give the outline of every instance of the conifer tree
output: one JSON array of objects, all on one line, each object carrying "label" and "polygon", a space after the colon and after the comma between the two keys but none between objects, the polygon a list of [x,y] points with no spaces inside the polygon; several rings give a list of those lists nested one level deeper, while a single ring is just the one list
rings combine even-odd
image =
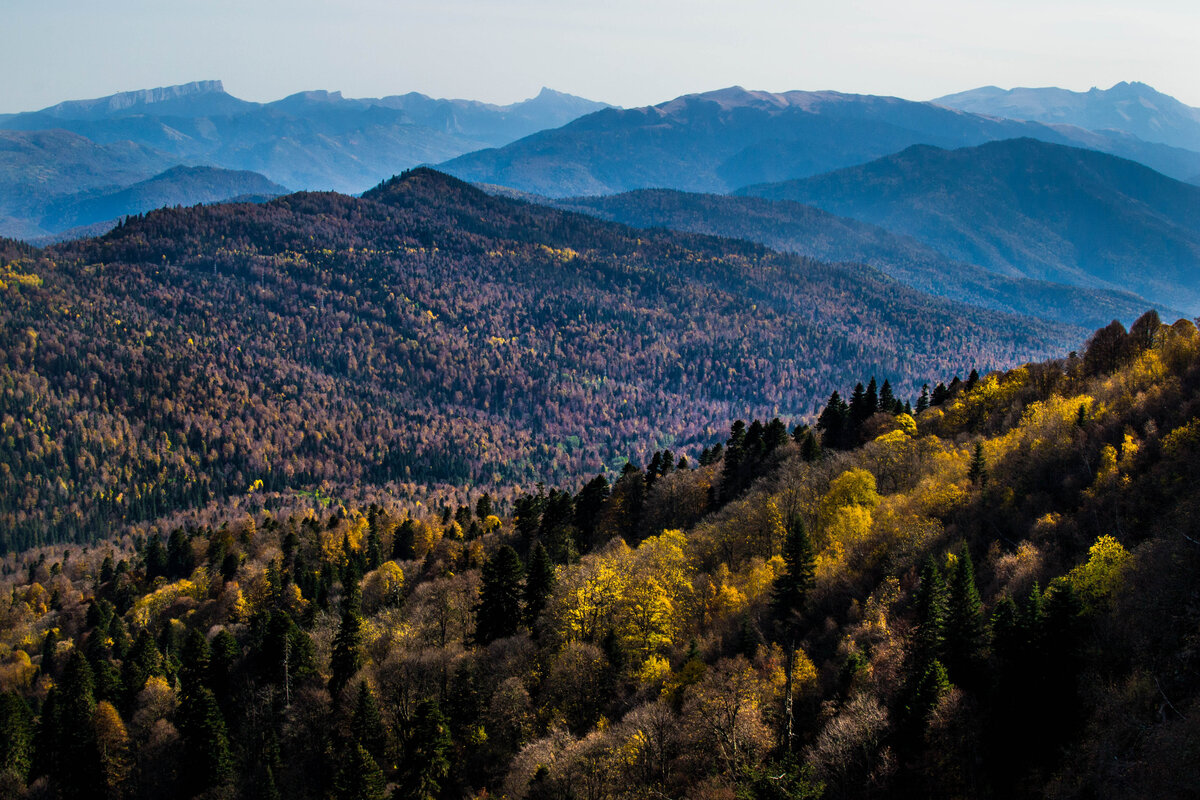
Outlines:
[{"label": "conifer tree", "polygon": [[841,398],[836,389],[831,395],[815,426],[823,435],[822,443],[826,446],[834,448],[839,448],[843,446],[843,442],[846,437],[846,428],[849,422],[849,409],[847,405]]},{"label": "conifer tree", "polygon": [[524,597],[524,617],[531,630],[536,630],[536,622],[546,605],[553,590],[556,576],[555,569],[544,547],[538,542],[531,553],[528,570],[525,580]]},{"label": "conifer tree", "polygon": [[92,669],[81,651],[75,649],[67,660],[60,682],[52,691],[55,696],[53,703],[48,699],[43,709],[37,741],[38,759],[44,770],[65,797],[94,797],[103,794],[102,767],[96,745],[93,717],[95,706]]},{"label": "conifer tree", "polygon": [[230,752],[225,721],[215,698],[210,690],[202,686],[184,694],[178,713],[179,728],[184,744],[180,776],[186,786],[195,791],[226,784],[232,775],[233,763]]},{"label": "conifer tree", "polygon": [[160,538],[155,535],[151,535],[145,549],[145,563],[146,577],[150,580],[167,575],[168,565],[167,553]]},{"label": "conifer tree", "polygon": [[477,642],[484,644],[515,634],[522,618],[522,588],[523,568],[518,555],[512,547],[504,545],[482,567],[482,583],[479,603],[476,610],[476,625],[475,638]]},{"label": "conifer tree", "polygon": [[880,390],[878,405],[879,410],[886,413],[893,414],[897,413],[897,402],[890,383],[886,378]]},{"label": "conifer tree", "polygon": [[778,417],[774,417],[766,427],[764,433],[764,443],[766,452],[770,453],[775,451],[787,443],[788,439],[788,435],[786,426]]},{"label": "conifer tree", "polygon": [[814,579],[814,566],[815,560],[811,541],[799,517],[795,516],[788,522],[783,551],[783,556],[786,567],[784,573],[777,578],[773,584],[771,602],[772,614],[787,632],[789,640],[794,637],[799,616],[803,613],[805,601]]},{"label": "conifer tree", "polygon": [[365,551],[365,570],[369,571],[377,569],[383,561],[382,554],[382,543],[377,524],[369,526],[367,538],[367,545]]},{"label": "conifer tree", "polygon": [[929,387],[927,383],[922,385],[922,389],[915,408],[916,414],[919,415],[930,407],[930,402]]},{"label": "conifer tree", "polygon": [[357,584],[351,584],[343,598],[341,619],[338,631],[332,643],[331,660],[331,675],[328,686],[331,695],[336,701],[355,674],[361,669],[363,664],[361,620]]},{"label": "conifer tree", "polygon": [[449,726],[435,701],[423,701],[417,708],[413,720],[403,763],[403,774],[395,795],[398,800],[437,800],[443,788],[450,770],[449,756],[452,743]]},{"label": "conifer tree", "polygon": [[13,690],[0,694],[0,772],[6,772],[17,777],[23,783],[28,780],[33,758],[33,739],[34,729],[32,712],[22,696]]},{"label": "conifer tree", "polygon": [[940,406],[949,398],[949,391],[943,383],[939,382],[932,392],[930,402],[932,406]]},{"label": "conifer tree", "polygon": [[855,386],[849,404],[849,410],[850,422],[856,430],[861,423],[867,419],[873,414],[875,409],[873,404],[868,408],[866,391],[860,380]]},{"label": "conifer tree", "polygon": [[604,474],[599,474],[585,485],[576,496],[574,506],[574,524],[580,533],[578,543],[581,550],[586,552],[596,545],[594,538],[597,520],[611,493],[611,488]]},{"label": "conifer tree", "polygon": [[477,500],[475,508],[475,514],[480,521],[484,520],[489,516],[493,514],[493,503],[490,494],[485,492]]},{"label": "conifer tree", "polygon": [[811,462],[818,460],[821,455],[821,446],[812,430],[807,430],[801,443],[801,456],[804,461]]},{"label": "conifer tree", "polygon": [[976,442],[968,472],[968,477],[971,481],[981,487],[985,487],[987,482],[987,469],[982,442]]},{"label": "conifer tree", "polygon": [[920,583],[914,597],[916,614],[916,630],[914,636],[914,658],[915,674],[922,675],[929,664],[942,657],[945,638],[945,630],[947,610],[947,593],[942,573],[931,556],[926,559],[920,577]]},{"label": "conifer tree", "polygon": [[974,569],[968,548],[964,542],[960,550],[950,577],[948,613],[946,623],[946,664],[950,673],[959,684],[972,677],[986,642],[986,627],[979,595],[975,581]]},{"label": "conifer tree", "polygon": [[206,638],[200,631],[193,629],[189,633],[182,652],[181,664],[179,675],[185,694],[197,687],[207,686],[211,665],[211,648]]},{"label": "conifer tree", "polygon": [[867,416],[864,419],[868,418],[881,409],[879,404],[878,389],[875,377],[873,375],[870,379],[863,398],[863,408],[862,412]]},{"label": "conifer tree", "polygon": [[163,672],[163,658],[153,638],[147,629],[143,629],[139,633],[127,656],[122,663],[121,680],[127,710],[131,708],[138,693],[142,690],[148,677]]},{"label": "conifer tree", "polygon": [[927,721],[929,716],[936,707],[939,701],[951,687],[945,667],[938,659],[933,659],[923,670],[917,683],[915,692],[907,709],[910,721],[915,726],[923,726]]},{"label": "conifer tree", "polygon": [[415,524],[410,518],[406,518],[401,524],[395,533],[392,552],[392,560],[401,561],[411,560],[415,558]]},{"label": "conifer tree", "polygon": [[341,758],[333,780],[333,788],[332,797],[336,800],[383,800],[386,796],[386,782],[382,771],[377,762],[363,746],[355,742],[350,742]]},{"label": "conifer tree", "polygon": [[387,749],[387,734],[376,698],[366,682],[361,681],[357,693],[355,707],[351,719],[351,735],[353,740],[367,750],[377,763],[382,762],[385,757]]}]

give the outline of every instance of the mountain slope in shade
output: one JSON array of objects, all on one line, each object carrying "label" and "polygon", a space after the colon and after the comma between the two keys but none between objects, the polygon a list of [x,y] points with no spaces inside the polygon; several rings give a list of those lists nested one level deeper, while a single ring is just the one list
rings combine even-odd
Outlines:
[{"label": "mountain slope in shade", "polygon": [[158,150],[181,161],[260,172],[278,183],[296,188],[359,192],[405,168],[428,162],[438,162],[476,149],[503,144],[547,127],[554,127],[606,105],[545,89],[536,97],[507,107],[462,100],[436,100],[416,93],[375,99],[344,98],[340,92],[307,91],[267,104],[246,102],[226,93],[221,81],[203,81],[186,85],[123,93],[100,99],[60,103],[42,111],[0,116],[0,127],[15,130],[66,129],[102,144],[129,140]]},{"label": "mountain slope in shade", "polygon": [[1149,142],[1157,142],[1200,152],[1200,109],[1189,106],[1142,83],[1121,82],[1106,90],[1094,88],[1086,92],[1075,92],[1055,87],[1002,89],[990,86],[937,98],[934,103],[969,112],[1013,119],[1033,120],[1048,123],[1063,123],[1092,130],[1119,130]]},{"label": "mountain slope in shade", "polygon": [[[642,228],[658,227],[751,240],[781,251],[791,252],[829,262],[859,262],[869,264],[903,283],[924,292],[986,308],[1034,316],[1092,330],[1118,318],[1131,323],[1152,304],[1127,292],[1091,289],[1007,276],[950,258],[911,237],[894,234],[882,228],[791,201],[775,201],[754,197],[696,194],[667,190],[639,190],[617,195],[561,200],[556,205]],[[1162,307],[1163,316],[1179,317],[1179,313]]]},{"label": "mountain slope in shade", "polygon": [[954,258],[1014,276],[1131,291],[1158,303],[1194,311],[1200,308],[1200,187],[1178,182],[1136,163],[1095,152],[1021,139],[950,151],[922,146],[864,165],[808,179],[746,188],[740,194],[802,202],[912,236]]},{"label": "mountain slope in shade", "polygon": [[[199,206],[150,212],[102,237],[55,246],[13,269],[39,274],[42,285],[23,286],[0,311],[0,342],[15,384],[42,387],[4,396],[13,419],[35,419],[78,445],[103,470],[78,479],[75,506],[52,502],[57,485],[45,480],[29,508],[45,512],[9,518],[25,532],[79,524],[120,504],[131,517],[238,493],[260,478],[269,491],[310,487],[326,482],[381,485],[391,481],[492,485],[499,482],[574,481],[631,457],[643,464],[655,447],[706,446],[738,416],[804,418],[818,409],[831,391],[874,372],[911,400],[925,381],[1027,361],[1080,343],[1076,328],[954,304],[904,287],[867,266],[825,264],[739,241],[665,231],[647,232],[556,209],[496,198],[434,171],[417,170],[356,198],[328,193],[287,195],[264,204]],[[98,381],[109,398],[103,411],[65,402],[80,380]],[[120,434],[173,444],[160,458],[134,464]],[[45,474],[33,461],[58,455],[26,447],[12,474]],[[103,508],[91,503],[94,478],[106,487]]]},{"label": "mountain slope in shade", "polygon": [[0,235],[19,237],[43,234],[36,222],[37,211],[50,200],[82,191],[136,182],[150,177],[172,165],[170,158],[150,148],[126,142],[99,144],[63,130],[44,131],[0,131]]},{"label": "mountain slope in shade", "polygon": [[211,167],[181,167],[172,168],[149,179],[115,191],[91,191],[61,199],[48,205],[41,221],[42,228],[55,231],[92,225],[170,205],[188,205],[219,202],[241,197],[271,198],[286,193],[287,189],[254,172],[224,170]]},{"label": "mountain slope in shade", "polygon": [[891,98],[823,92],[767,93],[734,88],[686,96],[655,106],[631,109],[609,109],[590,114],[554,130],[543,131],[500,148],[468,154],[442,164],[441,169],[469,181],[503,186],[553,197],[607,194],[639,188],[670,188],[699,192],[726,192],[743,185],[808,176],[869,161],[916,144],[957,147],[1016,137],[1029,137],[1065,144],[1073,142],[1146,161],[1157,169],[1182,178],[1200,172],[1200,154],[1147,142],[1122,134],[1103,134],[1076,128],[985,117],[934,105]]}]

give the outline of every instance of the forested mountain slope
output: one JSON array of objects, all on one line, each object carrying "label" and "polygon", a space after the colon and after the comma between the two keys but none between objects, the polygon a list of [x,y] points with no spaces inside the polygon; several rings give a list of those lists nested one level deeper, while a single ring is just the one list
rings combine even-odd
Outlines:
[{"label": "forested mountain slope", "polygon": [[817,430],[736,422],[722,445],[685,460],[657,451],[645,469],[630,464],[612,484],[599,477],[577,492],[538,489],[504,512],[478,491],[455,510],[384,503],[363,508],[306,502],[197,517],[179,526],[144,525],[123,538],[84,549],[42,548],[5,561],[0,606],[0,766],[9,796],[392,798],[815,798],[1187,798],[1200,778],[1197,633],[1198,499],[1189,478],[1200,465],[1200,335],[1187,320],[1166,328],[1150,313],[1129,330],[1115,324],[1094,334],[1084,354],[940,385],[913,416],[897,411],[889,386],[857,386],[848,405],[831,397]]},{"label": "forested mountain slope", "polygon": [[152,212],[106,235],[7,260],[0,342],[4,375],[0,414],[9,419],[0,504],[9,547],[65,536],[88,540],[106,525],[157,516],[237,493],[262,481],[267,490],[310,489],[324,482],[381,484],[390,481],[481,485],[573,480],[661,447],[706,441],[738,414],[797,417],[814,413],[827,389],[866,369],[890,377],[908,397],[934,375],[1020,363],[1075,343],[1072,329],[954,304],[904,288],[868,267],[825,265],[742,242],[666,232],[646,233],[576,214],[495,198],[439,173],[419,169],[357,198],[331,194],[295,194],[261,205],[208,206]]},{"label": "forested mountain slope", "polygon": [[83,191],[106,188],[119,184],[131,184],[152,176],[171,166],[171,160],[161,152],[128,141],[102,145],[63,130],[43,131],[0,131],[0,236],[31,237],[46,233],[36,224],[39,213],[48,201]]},{"label": "forested mountain slope", "polygon": [[1091,151],[1020,138],[956,150],[916,147],[865,165],[804,180],[744,188],[738,193],[802,202],[912,236],[950,256],[1010,275],[1087,286],[1130,290],[1157,303],[1169,303],[1187,310],[1200,309],[1200,187],[1176,181],[1134,162]]},{"label": "forested mountain slope", "polygon": [[1127,292],[1091,289],[1007,276],[949,258],[925,243],[854,219],[834,215],[813,206],[789,201],[647,189],[607,196],[563,199],[556,205],[642,228],[655,227],[747,239],[783,251],[831,262],[856,262],[870,264],[906,285],[934,295],[995,310],[1023,314],[1093,329],[1117,318],[1131,322],[1151,304]]}]

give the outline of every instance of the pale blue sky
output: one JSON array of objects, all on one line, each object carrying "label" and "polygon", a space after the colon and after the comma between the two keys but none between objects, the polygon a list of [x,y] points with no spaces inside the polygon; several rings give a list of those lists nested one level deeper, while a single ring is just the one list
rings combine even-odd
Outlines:
[{"label": "pale blue sky", "polygon": [[896,0],[892,2],[781,0],[467,0],[412,2],[405,0],[105,0],[0,0],[0,22],[6,34],[0,47],[0,112],[36,109],[59,101],[202,79],[223,79],[229,92],[249,100],[271,100],[305,89],[341,90],[348,96],[375,96],[412,91],[508,103],[534,95],[542,85],[627,106],[658,102],[686,93],[737,84],[765,90],[830,89],[925,99],[985,84],[1034,86],[1053,85],[1079,90],[1137,79],[1200,107],[1200,4],[1190,0],[1007,0]]}]

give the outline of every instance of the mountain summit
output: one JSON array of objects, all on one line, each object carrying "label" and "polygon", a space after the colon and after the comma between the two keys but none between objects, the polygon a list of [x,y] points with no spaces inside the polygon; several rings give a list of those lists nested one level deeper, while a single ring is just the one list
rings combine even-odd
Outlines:
[{"label": "mountain summit", "polygon": [[1075,92],[1055,87],[1002,89],[992,85],[939,98],[933,103],[974,113],[1054,124],[1068,124],[1092,130],[1118,130],[1145,140],[1200,151],[1200,109],[1189,106],[1141,82],[1121,82],[1106,90],[1093,88],[1086,92]]},{"label": "mountain summit", "polygon": [[155,116],[202,116],[216,113],[225,114],[236,113],[259,105],[238,99],[226,93],[221,80],[204,80],[177,85],[123,92],[99,98],[62,102],[35,113],[64,120],[92,120],[140,115]]}]

